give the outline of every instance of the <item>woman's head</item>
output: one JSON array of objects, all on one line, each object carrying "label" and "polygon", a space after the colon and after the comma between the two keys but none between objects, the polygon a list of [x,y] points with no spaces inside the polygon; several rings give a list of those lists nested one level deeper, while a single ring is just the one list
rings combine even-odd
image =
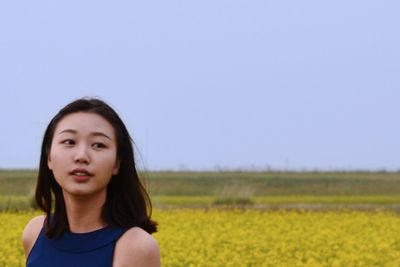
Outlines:
[{"label": "woman's head", "polygon": [[[75,193],[85,193],[85,187],[80,185],[87,184],[92,186],[88,190],[94,190],[101,189],[102,183],[105,187],[106,199],[102,212],[103,218],[110,226],[130,227],[137,224],[150,233],[156,231],[156,223],[150,220],[151,210],[151,204],[148,196],[139,178],[135,165],[133,146],[131,138],[127,129],[118,115],[109,105],[98,99],[83,98],[73,101],[58,112],[50,122],[45,132],[42,145],[36,193],[36,201],[40,208],[47,213],[49,219],[54,206],[54,213],[51,220],[46,221],[47,234],[51,237],[59,235],[64,231],[68,230],[68,221],[66,215],[63,190],[71,190]],[[102,176],[102,181],[96,185],[91,184],[91,176],[96,174]],[[66,182],[67,176],[76,180]],[[51,196],[54,195],[54,203]]]},{"label": "woman's head", "polygon": [[65,200],[78,195],[82,197],[90,197],[100,204],[104,203],[106,196],[106,188],[112,177],[118,174],[119,170],[119,160],[117,156],[117,143],[114,128],[110,123],[101,116],[95,113],[81,112],[76,112],[64,116],[58,123],[54,131],[50,148],[47,158],[48,167],[52,172],[57,184],[62,188],[63,194]]}]

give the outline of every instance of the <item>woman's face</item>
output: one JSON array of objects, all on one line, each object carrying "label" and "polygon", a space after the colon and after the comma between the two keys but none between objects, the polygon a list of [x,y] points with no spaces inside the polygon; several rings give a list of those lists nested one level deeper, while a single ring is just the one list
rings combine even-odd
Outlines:
[{"label": "woman's face", "polygon": [[50,152],[48,158],[48,166],[52,171],[57,182],[61,187],[64,194],[77,195],[87,195],[101,193],[105,193],[108,184],[112,176],[118,173],[119,169],[119,162],[117,158],[117,143],[114,131],[113,126],[101,116],[94,113],[80,112],[76,112],[68,115],[61,119],[56,127],[52,141]]}]

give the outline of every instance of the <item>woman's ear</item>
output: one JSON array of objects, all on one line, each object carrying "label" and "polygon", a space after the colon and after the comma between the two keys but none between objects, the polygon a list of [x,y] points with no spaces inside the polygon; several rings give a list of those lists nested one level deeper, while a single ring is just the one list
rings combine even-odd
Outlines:
[{"label": "woman's ear", "polygon": [[53,166],[52,168],[53,165],[52,164],[50,154],[47,158],[47,164],[49,169],[52,170]]},{"label": "woman's ear", "polygon": [[120,162],[118,158],[116,161],[116,163],[112,172],[113,175],[117,175],[119,171],[120,166]]}]

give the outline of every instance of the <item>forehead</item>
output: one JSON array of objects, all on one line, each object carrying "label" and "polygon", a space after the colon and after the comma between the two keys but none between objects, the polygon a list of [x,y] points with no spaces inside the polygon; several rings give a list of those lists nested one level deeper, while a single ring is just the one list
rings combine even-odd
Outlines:
[{"label": "forehead", "polygon": [[83,112],[78,112],[69,114],[60,120],[57,125],[55,130],[55,134],[59,133],[66,130],[73,130],[78,133],[85,134],[89,134],[93,132],[102,132],[112,137],[114,136],[114,129],[112,125],[105,119],[101,116],[95,113]]}]

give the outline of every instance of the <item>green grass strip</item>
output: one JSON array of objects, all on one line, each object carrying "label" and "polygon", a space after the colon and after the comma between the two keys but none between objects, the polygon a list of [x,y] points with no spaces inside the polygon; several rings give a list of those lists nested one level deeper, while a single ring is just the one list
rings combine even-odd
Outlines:
[{"label": "green grass strip", "polygon": [[[260,196],[249,198],[257,204],[293,204],[297,203],[312,204],[400,204],[400,196],[384,196],[378,195],[356,196],[344,196],[338,195],[340,196]],[[211,205],[219,197],[209,196],[152,196],[152,200],[155,205],[159,204],[164,205]]]}]

